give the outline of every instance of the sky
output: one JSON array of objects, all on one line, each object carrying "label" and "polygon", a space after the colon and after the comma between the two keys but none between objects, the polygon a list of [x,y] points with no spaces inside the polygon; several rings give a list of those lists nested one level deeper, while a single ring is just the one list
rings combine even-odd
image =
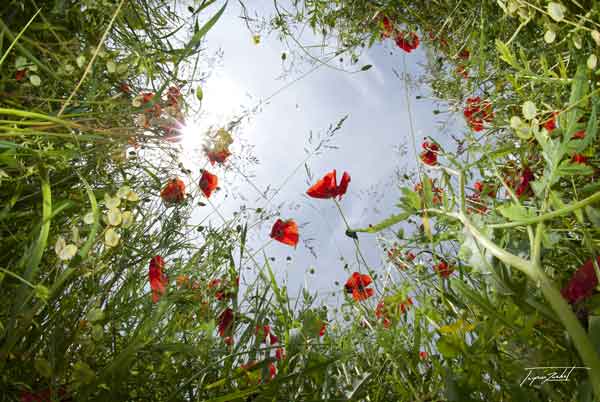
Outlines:
[{"label": "sky", "polygon": [[[393,72],[403,72],[403,56],[410,74],[418,75],[426,58],[422,47],[409,54],[403,53],[391,40],[375,45],[364,53],[354,70],[369,63],[374,66],[367,71],[351,74],[323,66],[281,91],[233,131],[234,143],[232,150],[255,157],[259,163],[241,168],[234,157],[232,162],[237,168],[231,166],[208,168],[219,177],[221,189],[210,198],[223,216],[228,217],[242,205],[252,208],[265,206],[265,200],[256,189],[263,191],[269,186],[281,189],[269,205],[272,210],[280,205],[281,219],[295,219],[300,226],[300,243],[296,249],[277,242],[268,242],[274,218],[252,229],[250,244],[276,259],[271,264],[278,280],[286,283],[292,297],[303,287],[318,293],[327,304],[338,304],[343,296],[343,285],[352,271],[366,271],[357,263],[355,244],[345,234],[345,224],[332,200],[311,199],[304,194],[309,186],[303,165],[311,131],[315,137],[326,132],[328,127],[347,115],[347,120],[331,141],[337,148],[312,157],[307,162],[315,181],[333,169],[337,170],[339,179],[345,170],[351,175],[348,193],[339,202],[350,227],[363,227],[382,220],[395,212],[400,193],[395,175],[397,169],[413,171],[417,163],[411,138],[404,85]],[[188,119],[193,130],[187,130],[183,145],[188,148],[188,168],[206,167],[206,158],[196,147],[202,140],[202,131],[209,127],[216,128],[239,115],[243,110],[252,108],[312,68],[308,63],[281,78],[283,71],[290,66],[282,61],[281,53],[288,50],[275,34],[260,33],[260,44],[253,43],[253,35],[240,18],[242,10],[237,2],[230,2],[222,18],[206,36],[206,55],[218,55],[210,69],[210,76],[203,84],[202,113]],[[436,138],[438,122],[432,112],[436,108],[432,101],[415,99],[415,95],[428,95],[427,87],[411,93],[411,104],[417,148],[425,135]],[[369,266],[377,272],[388,269],[374,235],[360,235],[360,248]],[[253,1],[249,14],[269,15],[272,2]],[[308,238],[317,256],[316,259],[305,243]],[[207,16],[219,9],[217,5],[205,11]],[[201,220],[210,209],[203,209],[198,213]],[[311,45],[309,36],[300,39]],[[251,177],[252,185],[240,173]]]}]

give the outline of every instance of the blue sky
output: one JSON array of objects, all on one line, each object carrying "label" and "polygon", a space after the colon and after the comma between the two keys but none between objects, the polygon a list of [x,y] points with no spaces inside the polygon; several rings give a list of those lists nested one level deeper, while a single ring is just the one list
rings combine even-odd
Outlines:
[{"label": "blue sky", "polygon": [[[241,151],[240,144],[251,145],[250,153],[260,161],[246,171],[257,188],[264,190],[269,185],[278,188],[306,157],[304,152],[310,132],[321,133],[345,115],[350,116],[332,141],[338,148],[312,158],[307,162],[316,179],[335,168],[340,178],[343,171],[348,171],[352,178],[348,193],[340,203],[351,226],[361,227],[377,222],[395,212],[399,194],[395,173],[399,169],[415,170],[415,153],[411,139],[404,86],[392,70],[402,71],[402,58],[404,54],[409,72],[418,76],[426,57],[421,48],[406,55],[391,41],[376,44],[362,56],[356,67],[372,63],[371,70],[350,75],[324,66],[280,93],[234,131],[235,144],[231,149]],[[204,86],[203,113],[193,118],[200,127],[223,124],[239,114],[242,109],[252,107],[301,75],[298,71],[281,80],[282,68],[281,53],[287,50],[274,34],[261,33],[260,45],[253,44],[252,35],[240,18],[241,10],[237,2],[231,2],[222,18],[206,37],[206,54],[220,54]],[[302,241],[296,249],[274,242],[265,247],[266,255],[276,258],[272,265],[279,280],[286,282],[292,296],[303,286],[319,293],[335,305],[348,274],[340,257],[344,256],[352,271],[357,269],[354,243],[344,234],[346,226],[332,201],[311,199],[303,195],[308,188],[306,172],[302,167],[281,189],[271,204],[271,208],[281,205],[282,219],[294,218],[301,226],[300,235],[302,239],[310,238],[318,257],[314,258]],[[265,201],[232,167],[212,169],[219,175],[224,190],[216,193],[211,199],[223,215],[229,216],[243,204],[249,207],[262,207]],[[437,137],[436,117],[432,113],[434,106],[431,101],[415,100],[415,95],[427,95],[428,91],[424,89],[410,95],[418,147],[425,135],[435,137],[443,144],[448,142]],[[374,235],[362,235],[360,239],[361,248],[370,266],[378,271],[386,269]],[[268,241],[273,219],[253,229],[251,244],[258,248]],[[193,151],[190,158],[191,167],[204,167],[206,162],[202,153]],[[270,13],[270,2],[257,2],[261,14]],[[247,201],[234,197],[234,193],[242,194]],[[302,71],[308,71],[312,67],[304,64]],[[406,154],[397,150],[405,146]],[[292,257],[292,262],[286,262],[287,255]],[[311,268],[315,268],[315,274],[308,273]]]}]

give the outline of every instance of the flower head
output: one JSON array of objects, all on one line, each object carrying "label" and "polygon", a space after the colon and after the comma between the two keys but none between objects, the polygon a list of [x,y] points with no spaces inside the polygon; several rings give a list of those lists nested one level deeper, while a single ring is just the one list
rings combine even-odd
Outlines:
[{"label": "flower head", "polygon": [[328,173],[321,179],[307,190],[307,195],[313,198],[325,199],[330,198],[334,198],[338,196],[340,200],[346,192],[349,184],[351,180],[350,175],[346,172],[344,172],[339,185],[337,185],[336,170],[334,170]]},{"label": "flower head", "polygon": [[396,33],[395,40],[397,46],[403,50],[408,53],[415,49],[419,46],[419,38],[415,32],[404,32],[400,31]]},{"label": "flower head", "polygon": [[165,265],[164,259],[159,255],[157,255],[151,259],[149,266],[149,280],[152,291],[152,297],[153,303],[157,303],[162,295],[166,292],[166,286],[168,282],[166,275],[163,273],[164,263]]},{"label": "flower head", "polygon": [[[577,303],[591,296],[595,288],[598,284],[598,280],[592,259],[590,259],[577,270],[565,286],[561,291],[562,296],[570,303],[573,304]],[[598,257],[597,261],[600,266],[600,257]]]},{"label": "flower head", "polygon": [[587,162],[587,157],[581,154],[577,153],[573,155],[571,160],[573,163],[580,164],[586,164]]},{"label": "flower head", "polygon": [[271,238],[284,244],[296,247],[298,243],[299,239],[298,227],[295,221],[291,219],[285,221],[278,219],[273,226],[270,236]]},{"label": "flower head", "polygon": [[463,113],[469,125],[474,132],[482,131],[484,127],[484,122],[489,122],[493,120],[494,114],[492,110],[492,104],[488,101],[482,101],[480,97],[471,97],[467,98],[466,105]]},{"label": "flower head", "polygon": [[203,170],[201,178],[199,184],[199,186],[205,196],[209,198],[214,190],[218,187],[218,178],[216,175],[212,174],[206,170]]},{"label": "flower head", "polygon": [[232,308],[226,308],[220,315],[218,319],[218,330],[220,337],[224,337],[230,332],[230,328],[232,324],[234,316]]},{"label": "flower head", "polygon": [[385,38],[389,38],[392,34],[394,30],[393,24],[392,23],[390,19],[386,16],[385,15],[382,19],[383,28],[382,37]]},{"label": "flower head", "polygon": [[444,261],[440,262],[434,266],[435,271],[437,272],[439,276],[443,278],[447,278],[453,273],[454,269],[449,264]]},{"label": "flower head", "polygon": [[516,190],[515,188],[515,193],[519,198],[523,195],[531,194],[531,189],[530,182],[534,180],[535,178],[532,171],[527,167],[523,169],[523,170],[519,178],[519,180]]},{"label": "flower head", "polygon": [[421,161],[427,165],[433,166],[437,165],[437,155],[439,151],[439,146],[435,143],[431,143],[426,141],[421,145],[424,150],[420,155]]},{"label": "flower head", "polygon": [[374,295],[374,289],[366,287],[372,283],[372,278],[368,275],[354,272],[351,276],[347,281],[345,285],[345,289],[347,293],[351,294],[355,301],[362,301]]},{"label": "flower head", "polygon": [[185,185],[183,181],[179,178],[175,178],[170,180],[165,187],[161,190],[160,195],[165,203],[180,203],[184,200],[185,196]]}]

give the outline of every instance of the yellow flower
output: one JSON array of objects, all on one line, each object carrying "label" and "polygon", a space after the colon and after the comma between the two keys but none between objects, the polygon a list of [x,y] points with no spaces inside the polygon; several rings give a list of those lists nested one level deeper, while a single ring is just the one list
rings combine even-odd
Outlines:
[{"label": "yellow flower", "polygon": [[55,245],[55,251],[59,259],[65,261],[72,259],[75,255],[77,251],[77,247],[73,244],[66,245],[66,242],[62,236],[59,236]]}]

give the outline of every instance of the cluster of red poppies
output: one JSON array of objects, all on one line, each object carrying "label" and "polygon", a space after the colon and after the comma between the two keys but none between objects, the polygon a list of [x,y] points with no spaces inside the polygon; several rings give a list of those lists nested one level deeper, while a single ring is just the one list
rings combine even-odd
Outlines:
[{"label": "cluster of red poppies", "polygon": [[385,15],[382,19],[383,29],[382,34],[382,38],[389,38],[393,36],[395,42],[397,46],[406,52],[409,53],[419,47],[419,39],[418,35],[414,32],[403,31],[397,30],[391,20]]},{"label": "cluster of red poppies", "polygon": [[482,101],[480,97],[471,97],[466,99],[466,104],[463,113],[468,123],[472,130],[478,132],[483,130],[485,122],[490,122],[494,119],[494,114],[492,110],[492,104],[488,101]]}]

